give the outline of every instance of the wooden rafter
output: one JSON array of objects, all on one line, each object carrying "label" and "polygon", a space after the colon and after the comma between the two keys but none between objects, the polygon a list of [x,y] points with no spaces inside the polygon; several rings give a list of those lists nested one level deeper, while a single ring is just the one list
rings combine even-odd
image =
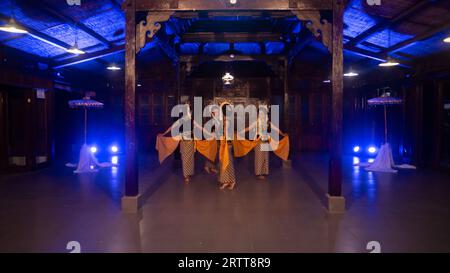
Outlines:
[{"label": "wooden rafter", "polygon": [[[29,33],[28,34],[35,38],[64,50],[65,50],[71,47],[70,45],[64,42],[54,38],[50,36],[31,28],[27,27],[24,26],[16,22],[17,26],[25,30]],[[10,18],[0,14],[0,21],[2,21],[9,24]],[[23,37],[21,36],[16,36],[19,37]]]},{"label": "wooden rafter", "polygon": [[201,32],[196,33],[187,33],[182,36],[182,43],[191,42],[225,42],[229,43],[248,42],[267,42],[282,41],[282,34],[278,33],[267,32],[245,33],[223,33]]},{"label": "wooden rafter", "polygon": [[178,52],[175,49],[170,40],[170,38],[166,33],[165,31],[162,31],[158,33],[157,38],[157,43],[160,48],[164,53],[173,63],[177,63],[179,60]]},{"label": "wooden rafter", "polygon": [[[344,46],[344,50],[360,56],[381,62],[386,62],[387,60],[386,56],[385,54],[375,53],[356,47],[352,47],[345,45]],[[407,68],[411,68],[412,66],[410,62],[406,61],[401,61],[400,66]]]},{"label": "wooden rafter", "polygon": [[[292,16],[292,12],[287,10],[283,11],[252,11],[238,10],[240,11],[232,10],[228,10],[224,11],[201,11],[202,14],[208,18],[232,16],[241,17],[245,17],[255,19],[261,18],[265,16],[269,16],[272,18],[283,18],[287,17]],[[173,17],[183,19],[192,19],[199,18],[201,12],[191,11],[185,11],[181,12],[175,12]]]},{"label": "wooden rafter", "polygon": [[377,53],[369,52],[371,51],[366,50],[356,47],[344,45],[344,49],[357,55],[375,60],[382,62],[386,62],[386,58]]},{"label": "wooden rafter", "polygon": [[390,47],[381,53],[382,54],[386,54],[394,52],[406,47],[415,42],[427,39],[437,34],[442,32],[447,31],[450,29],[450,21],[446,21],[448,22],[439,27],[432,29],[414,37],[406,40],[391,47]]},{"label": "wooden rafter", "polygon": [[82,23],[78,21],[55,10],[50,6],[41,1],[30,1],[30,5],[33,9],[41,11],[46,14],[65,23],[67,23],[81,30],[109,47],[113,46],[113,44],[101,35],[91,29]]},{"label": "wooden rafter", "polygon": [[365,31],[360,34],[348,42],[346,45],[350,46],[354,46],[370,37],[370,36],[387,28],[391,28],[408,19],[422,11],[433,4],[434,4],[440,0],[433,1],[429,0],[422,0],[397,15],[389,20],[385,20],[377,24]]},{"label": "wooden rafter", "polygon": [[261,10],[332,10],[332,0],[280,0],[276,1],[272,0],[238,0],[236,5],[229,4],[229,1],[213,0],[136,0],[136,11],[167,11],[171,10],[184,11],[199,11],[203,10],[207,11],[212,10],[250,10],[254,11]]},{"label": "wooden rafter", "polygon": [[209,55],[184,55],[180,57],[180,62],[187,63],[195,64],[199,64],[205,62],[220,61],[218,62],[239,61],[256,61],[275,62],[280,60],[284,60],[284,57],[279,55],[238,55],[232,58],[228,55],[211,56]]},{"label": "wooden rafter", "polygon": [[292,63],[297,56],[310,44],[313,40],[311,36],[307,36],[303,38],[292,47],[289,51],[287,55],[287,58],[288,64],[292,64]]},{"label": "wooden rafter", "polygon": [[76,57],[53,63],[52,66],[55,69],[57,69],[77,64],[93,60],[104,57],[109,55],[116,54],[125,50],[125,46],[123,45],[119,45],[121,46],[116,46],[103,50],[92,53],[82,54],[84,55],[79,55]]},{"label": "wooden rafter", "polygon": [[[71,59],[79,57],[78,56],[71,53],[65,53],[52,57],[51,61],[56,62],[63,61],[61,60],[66,60]],[[97,44],[83,48],[83,50],[87,52],[91,52],[98,48],[99,44]],[[124,39],[122,38],[118,38],[120,39],[112,40],[112,43],[117,44],[119,45],[124,43]]]}]

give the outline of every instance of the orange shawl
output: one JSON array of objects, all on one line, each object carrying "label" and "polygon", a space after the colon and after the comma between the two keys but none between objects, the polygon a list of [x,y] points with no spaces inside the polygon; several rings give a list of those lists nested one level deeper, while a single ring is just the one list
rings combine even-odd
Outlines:
[{"label": "orange shawl", "polygon": [[270,144],[272,149],[276,155],[285,161],[289,160],[288,159],[290,147],[289,144],[289,137],[287,134],[284,138],[279,141],[278,142],[272,139],[270,139]]},{"label": "orange shawl", "polygon": [[237,157],[243,157],[249,153],[259,142],[260,141],[259,138],[256,140],[233,140],[233,144],[234,156]]},{"label": "orange shawl", "polygon": [[158,134],[156,141],[156,149],[158,152],[159,162],[161,163],[176,150],[181,138],[164,137],[162,134]]},{"label": "orange shawl", "polygon": [[201,154],[211,161],[214,162],[216,158],[217,152],[217,140],[195,140],[196,150]]},{"label": "orange shawl", "polygon": [[226,140],[220,140],[220,148],[219,155],[220,165],[220,169],[223,173],[225,171],[229,164],[229,158],[228,145]]}]

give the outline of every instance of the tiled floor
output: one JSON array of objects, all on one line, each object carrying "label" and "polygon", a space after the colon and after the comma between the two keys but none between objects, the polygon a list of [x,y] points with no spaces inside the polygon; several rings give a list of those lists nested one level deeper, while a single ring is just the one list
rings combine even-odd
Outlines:
[{"label": "tiled floor", "polygon": [[379,241],[383,252],[450,252],[450,175],[424,170],[401,172],[397,174],[370,173],[352,166],[352,158],[346,158],[344,169],[344,194],[347,200],[347,212],[340,216],[327,215],[321,203],[326,191],[327,161],[324,155],[305,154],[294,158],[291,169],[284,169],[277,161],[272,167],[272,174],[267,181],[259,181],[251,175],[251,159],[236,161],[238,185],[233,192],[219,190],[215,177],[201,172],[201,161],[197,162],[198,174],[189,186],[182,183],[179,169],[173,171],[171,162],[158,166],[153,157],[142,162],[141,173],[142,188],[148,197],[142,211],[137,215],[123,214],[120,210],[120,198],[123,185],[122,167],[113,170],[106,169],[92,175],[73,175],[69,169],[59,166],[33,173],[0,177],[0,252],[68,252],[65,245],[70,241],[79,241],[83,252],[367,252],[366,245],[369,241]]}]

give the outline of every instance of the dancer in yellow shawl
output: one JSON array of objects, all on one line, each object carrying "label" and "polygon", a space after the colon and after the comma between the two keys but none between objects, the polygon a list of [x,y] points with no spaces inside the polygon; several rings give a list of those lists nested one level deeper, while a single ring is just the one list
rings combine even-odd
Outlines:
[{"label": "dancer in yellow shawl", "polygon": [[230,129],[231,122],[226,116],[226,110],[228,103],[223,103],[221,106],[223,117],[222,119],[223,123],[223,130],[224,134],[220,140],[219,165],[220,165],[219,172],[219,183],[221,184],[220,189],[226,189],[233,190],[235,186],[236,182],[233,159],[233,149],[231,140],[233,136],[230,136],[232,127]]},{"label": "dancer in yellow shawl", "polygon": [[[252,141],[244,140],[237,140],[235,146],[239,147],[243,150],[239,156],[243,156],[247,153],[252,149],[254,149],[254,172],[258,179],[263,180],[269,175],[269,150],[268,148],[269,144],[272,146],[269,136],[268,130],[270,124],[270,129],[276,131],[279,135],[286,136],[279,128],[269,121],[268,116],[268,107],[265,105],[260,105],[260,113],[256,121],[243,131],[245,133],[256,128],[256,140]],[[261,113],[262,110],[265,113]]]},{"label": "dancer in yellow shawl", "polygon": [[[194,175],[195,165],[195,143],[192,136],[192,130],[187,131],[183,131],[180,135],[176,136],[172,136],[172,139],[180,141],[180,150],[182,161],[182,166],[184,179],[185,183],[190,183],[190,178]],[[192,122],[191,114],[190,112],[189,103],[187,103],[188,111],[188,115],[182,119],[177,120],[174,124],[165,131],[162,135],[165,135],[172,131],[172,129],[180,126],[182,122]],[[184,129],[184,127],[182,126],[179,128]]]},{"label": "dancer in yellow shawl", "polygon": [[[209,174],[217,174],[218,172],[216,165],[215,156],[213,161],[213,158],[209,158],[207,157],[205,161],[204,170]],[[216,120],[217,124],[220,124],[219,119],[219,110],[217,109],[212,109],[211,113],[211,117],[215,120]],[[217,142],[217,136],[215,135],[215,131],[213,132],[214,134],[212,137],[207,131],[203,130],[204,134],[216,139],[215,141]],[[217,148],[217,144],[216,142],[216,146]]]}]

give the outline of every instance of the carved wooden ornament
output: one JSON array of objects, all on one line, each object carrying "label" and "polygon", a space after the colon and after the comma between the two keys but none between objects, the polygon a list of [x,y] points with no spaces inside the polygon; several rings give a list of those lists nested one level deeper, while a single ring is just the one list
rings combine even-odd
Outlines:
[{"label": "carved wooden ornament", "polygon": [[145,21],[139,22],[136,27],[136,54],[145,46],[147,37],[151,40],[157,32],[161,29],[161,22],[166,22],[174,12],[172,10],[167,12],[148,12],[147,16]]},{"label": "carved wooden ornament", "polygon": [[296,15],[298,19],[304,21],[308,21],[307,27],[313,34],[317,38],[321,37],[321,42],[328,48],[329,52],[332,52],[332,25],[325,19],[321,19],[320,12],[318,11],[291,11]]}]

